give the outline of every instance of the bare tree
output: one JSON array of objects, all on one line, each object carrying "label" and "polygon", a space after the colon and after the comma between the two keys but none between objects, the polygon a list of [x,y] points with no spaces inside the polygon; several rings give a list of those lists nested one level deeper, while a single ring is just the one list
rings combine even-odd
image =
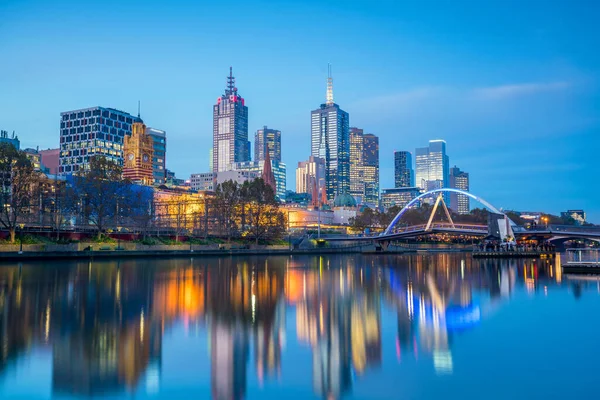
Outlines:
[{"label": "bare tree", "polygon": [[278,233],[285,225],[285,219],[283,214],[279,210],[274,191],[270,185],[266,184],[262,178],[257,178],[249,183],[248,190],[248,198],[250,202],[248,207],[249,223],[249,233],[254,239],[257,244],[262,239],[267,239]]},{"label": "bare tree", "polygon": [[218,185],[216,189],[215,205],[214,209],[218,219],[222,231],[229,242],[238,229],[237,225],[240,193],[240,189],[238,183],[231,180]]},{"label": "bare tree", "polygon": [[24,215],[30,212],[33,206],[36,206],[39,174],[35,172],[31,163],[25,154],[15,148],[12,144],[4,143],[0,143],[0,178],[1,182],[0,195],[0,224],[9,231],[11,244],[15,242],[16,230],[18,224],[22,222]]}]

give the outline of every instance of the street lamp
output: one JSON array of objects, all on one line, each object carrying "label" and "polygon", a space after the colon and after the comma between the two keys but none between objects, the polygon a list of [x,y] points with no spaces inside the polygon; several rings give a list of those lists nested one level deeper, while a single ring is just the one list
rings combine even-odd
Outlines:
[{"label": "street lamp", "polygon": [[22,235],[22,231],[24,227],[24,224],[22,223],[21,222],[18,226],[20,227],[19,236],[20,247],[18,255],[19,254],[23,254],[23,250]]}]

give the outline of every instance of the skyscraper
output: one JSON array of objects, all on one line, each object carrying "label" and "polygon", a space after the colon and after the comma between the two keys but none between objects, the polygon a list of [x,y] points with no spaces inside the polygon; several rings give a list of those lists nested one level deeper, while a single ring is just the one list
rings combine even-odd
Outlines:
[{"label": "skyscraper", "polygon": [[414,171],[412,167],[412,156],[410,152],[406,151],[395,151],[394,156],[395,188],[410,187],[414,187]]},{"label": "skyscraper", "polygon": [[350,194],[356,198],[359,203],[363,203],[377,205],[379,197],[379,146],[378,137],[372,134],[364,134],[362,129],[352,127],[349,135],[350,149]]},{"label": "skyscraper", "polygon": [[[436,189],[449,187],[449,158],[446,154],[446,142],[442,140],[431,140],[428,147],[416,149],[416,186],[427,191]],[[446,192],[443,199],[450,205],[450,199]]]},{"label": "skyscraper", "polygon": [[139,118],[125,112],[110,108],[98,107],[69,111],[61,113],[60,132],[60,143],[59,174],[68,174],[75,173],[88,166],[90,157],[101,156],[122,166],[123,162],[123,147],[124,137],[131,134],[133,122],[144,122]]},{"label": "skyscraper", "polygon": [[166,142],[167,140],[165,131],[149,127],[146,127],[146,133],[153,139],[153,155],[152,159],[153,179],[153,185],[162,185],[166,183]]},{"label": "skyscraper", "polygon": [[349,114],[341,109],[333,100],[333,82],[330,69],[329,68],[326,103],[311,112],[311,155],[325,159],[325,178],[327,199],[332,200],[339,194],[346,193],[350,191],[349,132]]},{"label": "skyscraper", "polygon": [[[450,181],[450,187],[469,192],[469,173],[462,171],[455,165],[450,171],[449,177]],[[470,199],[468,196],[456,193],[450,193],[450,205],[453,210],[459,214],[468,214],[470,211]]]},{"label": "skyscraper", "polygon": [[266,125],[262,129],[257,130],[255,134],[254,157],[254,161],[264,161],[266,157],[266,150],[268,149],[270,160],[280,162],[281,160],[281,131],[273,129],[269,129]]},{"label": "skyscraper", "polygon": [[313,193],[313,186],[316,186],[317,192],[318,193],[320,189],[325,187],[325,160],[318,157],[310,156],[308,161],[299,162],[296,171],[296,193]]},{"label": "skyscraper", "polygon": [[245,104],[245,100],[238,94],[238,90],[235,86],[235,79],[232,74],[232,69],[230,66],[230,74],[227,79],[227,85],[224,94],[219,97],[216,103],[213,107],[213,172],[221,172],[230,169],[232,164],[236,162],[244,162],[250,160],[250,143],[248,140],[248,108]]}]

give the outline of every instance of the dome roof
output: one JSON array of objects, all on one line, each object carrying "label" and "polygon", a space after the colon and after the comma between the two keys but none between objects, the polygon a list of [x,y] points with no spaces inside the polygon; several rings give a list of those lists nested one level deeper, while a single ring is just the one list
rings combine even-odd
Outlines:
[{"label": "dome roof", "polygon": [[345,192],[335,197],[334,202],[334,207],[356,207],[357,203],[353,196]]}]

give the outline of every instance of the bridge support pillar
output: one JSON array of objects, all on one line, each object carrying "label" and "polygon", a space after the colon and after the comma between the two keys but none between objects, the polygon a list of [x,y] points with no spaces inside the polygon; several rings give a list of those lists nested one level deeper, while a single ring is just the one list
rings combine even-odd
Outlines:
[{"label": "bridge support pillar", "polygon": [[385,240],[381,241],[376,241],[375,243],[375,247],[376,251],[386,252],[387,251],[390,244],[390,241],[388,240]]}]

